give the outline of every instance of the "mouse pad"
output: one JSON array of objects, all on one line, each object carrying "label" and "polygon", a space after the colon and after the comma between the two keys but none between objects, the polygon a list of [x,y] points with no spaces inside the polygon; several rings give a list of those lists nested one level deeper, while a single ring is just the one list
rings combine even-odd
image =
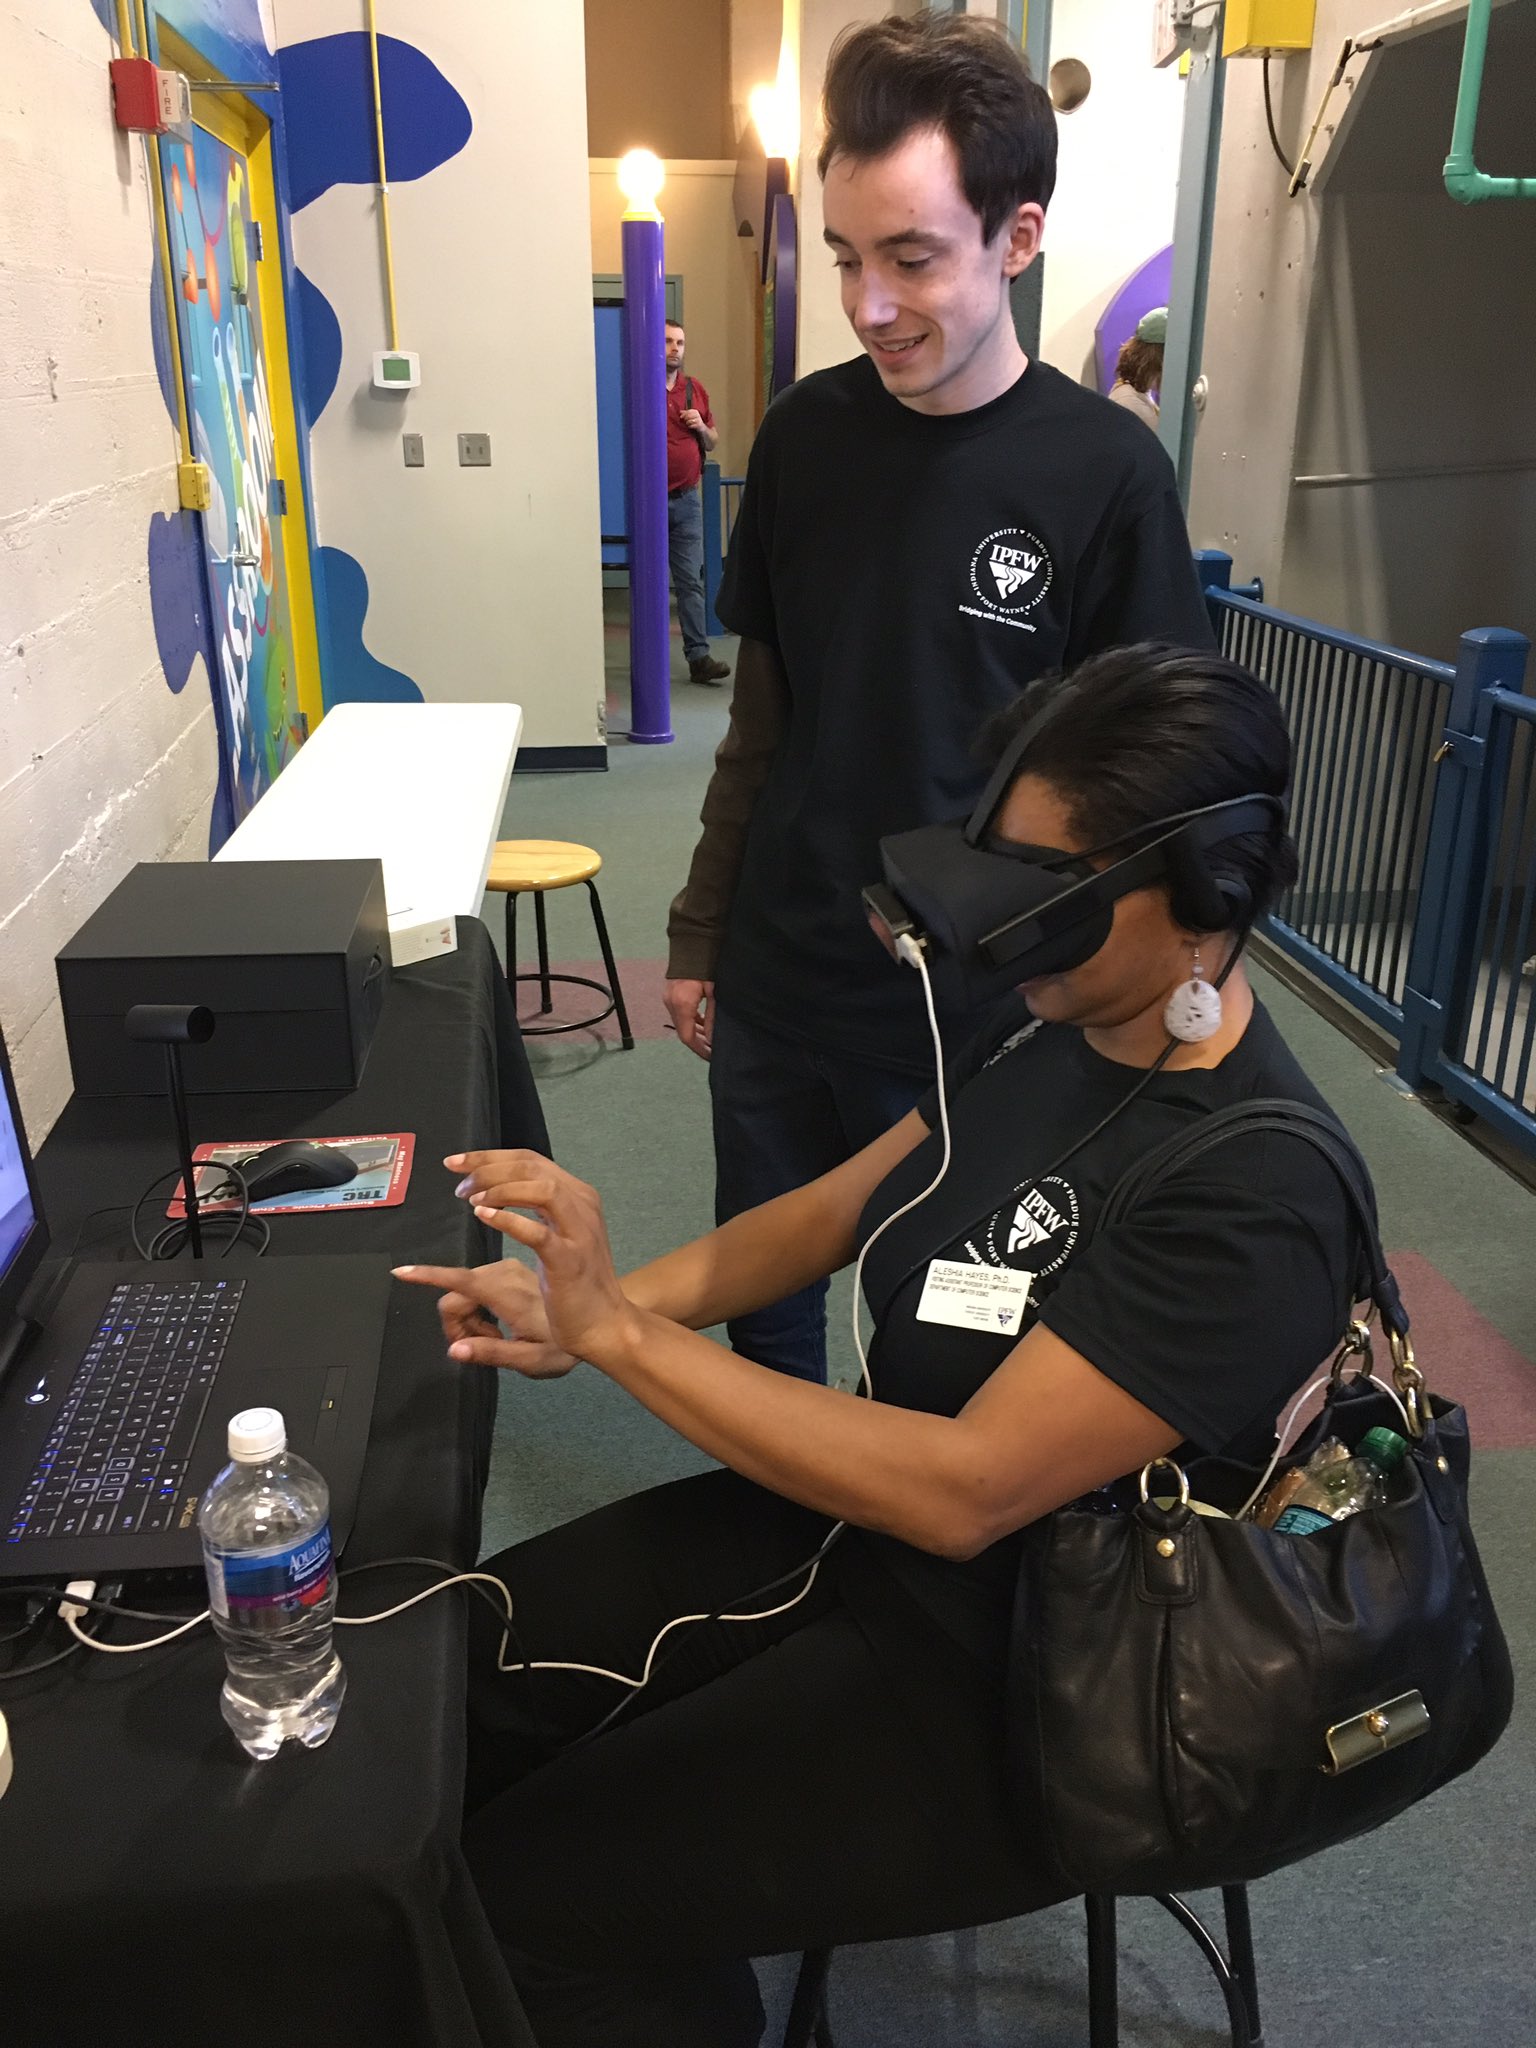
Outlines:
[{"label": "mouse pad", "polygon": [[[329,1187],[284,1193],[250,1204],[250,1214],[261,1216],[394,1206],[403,1203],[410,1176],[415,1142],[413,1133],[397,1133],[344,1137],[318,1137],[305,1140],[317,1146],[345,1151],[357,1162],[358,1172],[352,1180]],[[197,1146],[192,1154],[200,1213],[217,1214],[238,1211],[239,1203],[222,1168],[282,1141],[275,1138],[241,1142],[221,1141]],[[169,1218],[180,1220],[186,1215],[179,1180],[166,1212]]]}]

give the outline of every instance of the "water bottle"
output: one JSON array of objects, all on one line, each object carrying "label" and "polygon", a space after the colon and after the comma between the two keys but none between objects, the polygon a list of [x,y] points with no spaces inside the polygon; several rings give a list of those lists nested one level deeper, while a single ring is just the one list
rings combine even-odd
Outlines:
[{"label": "water bottle", "polygon": [[221,1694],[222,1716],[249,1756],[269,1760],[289,1737],[312,1749],[326,1742],[334,1727],[345,1690],[345,1673],[331,1642],[335,1594],[326,1481],[304,1459],[287,1451],[284,1418],[273,1408],[252,1408],[235,1415],[227,1431],[230,1461],[204,1493],[198,1515],[213,1625],[225,1651],[228,1672]]},{"label": "water bottle", "polygon": [[1395,1472],[1409,1448],[1405,1439],[1390,1429],[1376,1426],[1365,1433],[1355,1457],[1333,1458],[1321,1464],[1314,1458],[1301,1485],[1292,1492],[1286,1505],[1273,1524],[1277,1533],[1307,1535],[1386,1500],[1390,1475]]}]

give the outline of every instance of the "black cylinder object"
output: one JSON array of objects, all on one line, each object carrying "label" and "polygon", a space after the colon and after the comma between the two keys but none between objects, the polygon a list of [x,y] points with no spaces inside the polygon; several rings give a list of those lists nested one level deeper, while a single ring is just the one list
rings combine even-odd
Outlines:
[{"label": "black cylinder object", "polygon": [[168,1044],[190,1043],[201,1044],[210,1039],[215,1029],[215,1017],[210,1009],[202,1005],[141,1004],[128,1009],[124,1021],[126,1034],[130,1039]]}]

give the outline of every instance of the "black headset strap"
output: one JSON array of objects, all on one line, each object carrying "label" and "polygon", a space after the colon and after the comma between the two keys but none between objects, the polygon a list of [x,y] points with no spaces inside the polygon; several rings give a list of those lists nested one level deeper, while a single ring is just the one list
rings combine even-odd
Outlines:
[{"label": "black headset strap", "polygon": [[[981,944],[988,949],[1011,930],[1035,924],[1048,914],[1053,925],[1092,914],[1168,873],[1168,849],[1180,837],[1202,854],[1220,843],[1283,818],[1283,806],[1271,795],[1253,795],[1228,800],[1176,818],[1157,838],[1104,868],[1072,881],[1057,896],[984,934]],[[994,965],[1005,966],[1008,955],[1000,960],[989,953]]]},{"label": "black headset strap", "polygon": [[1103,1230],[1125,1219],[1165,1181],[1235,1135],[1271,1132],[1291,1135],[1311,1145],[1332,1166],[1349,1203],[1359,1234],[1361,1269],[1354,1283],[1356,1300],[1369,1296],[1377,1304],[1385,1328],[1405,1336],[1410,1322],[1380,1242],[1368,1169],[1352,1140],[1332,1120],[1307,1104],[1284,1098],[1260,1098],[1211,1113],[1193,1127],[1178,1132],[1131,1165],[1109,1194],[1094,1229]]},{"label": "black headset strap", "polygon": [[999,760],[974,806],[964,828],[964,836],[969,845],[980,846],[1004,797],[1017,775],[1020,762],[1037,733],[1051,718],[1078,686],[1071,686],[1058,694],[1027,723]]}]

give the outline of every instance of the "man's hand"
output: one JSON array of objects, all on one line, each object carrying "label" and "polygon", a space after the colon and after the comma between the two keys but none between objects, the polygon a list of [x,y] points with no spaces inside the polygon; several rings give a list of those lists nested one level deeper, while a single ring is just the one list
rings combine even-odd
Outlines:
[{"label": "man's hand", "polygon": [[697,408],[683,408],[679,415],[681,424],[691,432],[696,434],[706,431],[706,423]]},{"label": "man's hand", "polygon": [[711,1057],[713,1024],[715,1015],[714,982],[709,980],[668,979],[665,984],[665,1004],[682,1044],[706,1061]]}]

